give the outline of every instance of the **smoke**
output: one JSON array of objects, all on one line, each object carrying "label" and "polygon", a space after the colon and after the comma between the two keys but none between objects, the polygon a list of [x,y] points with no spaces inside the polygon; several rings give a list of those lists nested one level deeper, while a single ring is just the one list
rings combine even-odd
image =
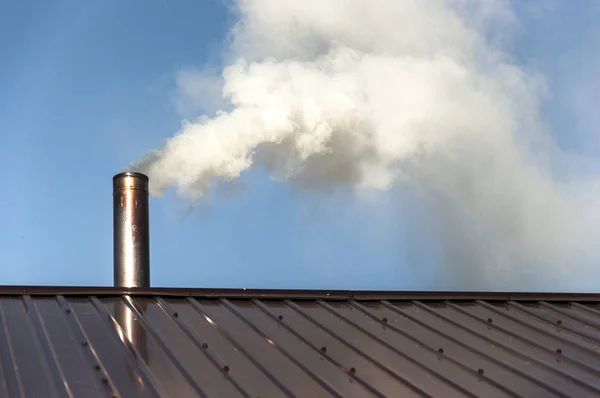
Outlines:
[{"label": "smoke", "polygon": [[598,228],[594,199],[588,196],[596,182],[582,180],[571,170],[574,163],[554,143],[539,114],[540,104],[548,93],[543,77],[516,64],[504,50],[518,24],[508,2],[497,0],[334,0],[322,1],[238,0],[234,5],[240,21],[233,27],[222,77],[222,97],[230,106],[210,117],[184,122],[181,130],[158,150],[147,153],[133,167],[150,175],[151,193],[159,195],[172,186],[183,197],[195,202],[211,192],[220,181],[233,181],[252,166],[264,167],[274,178],[308,189],[327,189],[338,186],[351,188],[359,195],[400,187],[409,187],[429,215],[434,215],[436,232],[443,241],[445,270],[458,287],[489,286],[514,290],[532,283],[528,277],[553,281],[565,276],[574,259],[581,260]]}]

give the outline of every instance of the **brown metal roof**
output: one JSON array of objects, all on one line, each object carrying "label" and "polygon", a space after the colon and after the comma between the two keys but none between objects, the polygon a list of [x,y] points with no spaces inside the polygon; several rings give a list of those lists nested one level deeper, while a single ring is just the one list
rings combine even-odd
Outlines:
[{"label": "brown metal roof", "polygon": [[592,295],[542,295],[514,293],[404,293],[384,292],[230,291],[149,289],[133,292],[104,288],[63,288],[0,288],[0,396],[87,397],[205,397],[408,397],[412,396],[467,397],[595,397],[600,396],[600,300]]}]

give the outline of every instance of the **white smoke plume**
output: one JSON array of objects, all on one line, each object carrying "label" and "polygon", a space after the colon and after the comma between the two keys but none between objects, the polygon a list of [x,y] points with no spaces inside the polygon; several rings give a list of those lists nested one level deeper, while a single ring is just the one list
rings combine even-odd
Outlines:
[{"label": "white smoke plume", "polygon": [[556,147],[538,112],[547,91],[544,78],[515,64],[502,48],[512,39],[507,33],[518,23],[506,0],[239,0],[234,4],[240,20],[231,31],[231,45],[226,57],[229,64],[223,71],[222,95],[229,108],[184,124],[182,130],[157,151],[150,152],[134,166],[150,176],[152,194],[159,195],[170,187],[193,202],[202,198],[220,181],[233,181],[254,165],[265,168],[274,178],[312,189],[346,186],[360,193],[387,190],[396,186],[410,187],[430,214],[435,214],[438,233],[443,240],[446,273],[455,277],[456,287],[528,288],[528,278],[561,279],[576,259],[583,259],[593,236],[598,237],[598,224],[590,192],[596,183],[582,181],[565,172],[572,161]]}]

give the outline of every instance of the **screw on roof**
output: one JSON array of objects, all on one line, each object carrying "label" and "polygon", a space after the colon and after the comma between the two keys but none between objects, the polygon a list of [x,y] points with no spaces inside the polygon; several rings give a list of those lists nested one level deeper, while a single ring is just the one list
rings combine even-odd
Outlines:
[{"label": "screw on roof", "polygon": [[327,350],[327,349],[324,345],[322,348],[321,346],[321,351],[324,352],[328,351]]},{"label": "screw on roof", "polygon": [[438,352],[443,354],[444,352],[443,348],[439,348],[438,351]]},{"label": "screw on roof", "polygon": [[477,372],[480,374],[484,374],[484,370],[481,368],[479,368]]},{"label": "screw on roof", "polygon": [[207,343],[203,343],[202,346],[204,348],[208,348],[208,344]]},{"label": "screw on roof", "polygon": [[487,321],[488,323],[492,323],[493,322],[492,318],[488,318]]}]

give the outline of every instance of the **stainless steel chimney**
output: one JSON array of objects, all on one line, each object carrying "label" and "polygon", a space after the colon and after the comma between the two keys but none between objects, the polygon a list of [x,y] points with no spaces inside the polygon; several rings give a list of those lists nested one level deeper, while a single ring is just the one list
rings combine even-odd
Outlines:
[{"label": "stainless steel chimney", "polygon": [[113,214],[114,286],[127,288],[136,287],[150,287],[149,218],[148,177],[144,174],[132,172],[125,172],[113,176]]}]

